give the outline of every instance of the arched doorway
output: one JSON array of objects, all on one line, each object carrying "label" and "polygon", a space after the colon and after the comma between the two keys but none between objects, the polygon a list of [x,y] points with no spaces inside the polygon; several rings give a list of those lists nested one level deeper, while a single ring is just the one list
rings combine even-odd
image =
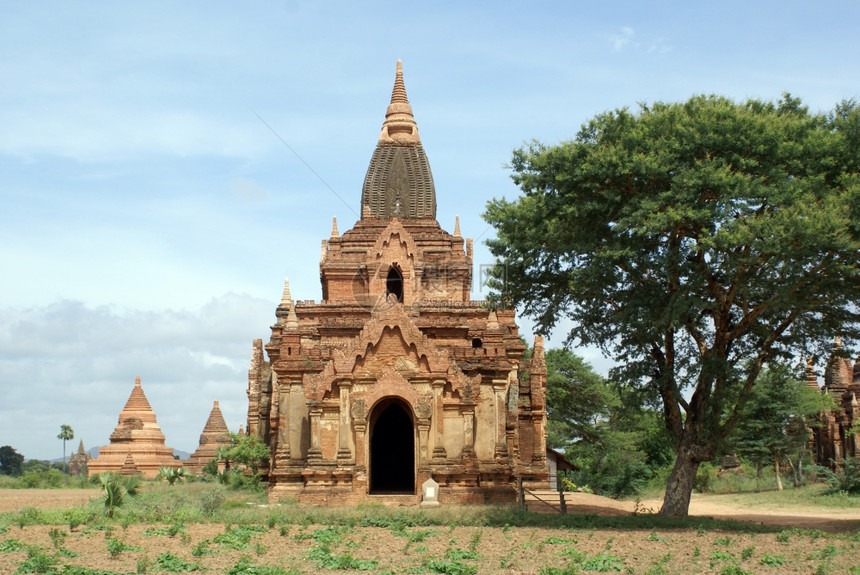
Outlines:
[{"label": "arched doorway", "polygon": [[395,295],[398,302],[403,302],[403,277],[400,271],[395,266],[391,266],[387,275],[386,282],[386,287],[387,293]]},{"label": "arched doorway", "polygon": [[407,411],[408,407],[397,399],[391,398],[381,402],[375,409],[371,419],[369,459],[370,463],[370,494],[389,493],[404,493],[415,494],[415,436],[412,418]]}]

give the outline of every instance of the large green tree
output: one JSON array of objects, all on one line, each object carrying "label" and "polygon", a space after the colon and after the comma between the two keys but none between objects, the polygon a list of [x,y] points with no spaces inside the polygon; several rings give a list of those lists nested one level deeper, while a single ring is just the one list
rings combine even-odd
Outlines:
[{"label": "large green tree", "polygon": [[716,96],[700,96],[683,103],[641,105],[637,113],[623,109],[604,113],[586,122],[574,140],[550,147],[536,143],[513,152],[513,178],[524,194],[515,201],[492,200],[484,216],[496,229],[498,238],[487,243],[500,262],[497,272],[500,305],[516,304],[547,333],[562,317],[571,321],[570,340],[599,346],[620,363],[613,377],[640,384],[661,400],[664,420],[676,453],[660,513],[686,516],[698,464],[712,459],[737,421],[765,361],[780,356],[818,351],[837,334],[854,341],[858,336],[858,292],[860,288],[860,111],[853,102],[843,102],[830,114],[812,114],[799,101],[787,95],[777,104],[755,101],[738,103]]}]

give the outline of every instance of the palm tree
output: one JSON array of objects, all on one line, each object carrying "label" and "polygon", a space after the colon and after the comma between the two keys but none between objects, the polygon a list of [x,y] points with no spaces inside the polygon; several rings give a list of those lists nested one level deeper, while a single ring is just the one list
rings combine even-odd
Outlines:
[{"label": "palm tree", "polygon": [[64,473],[66,473],[66,441],[74,439],[74,432],[71,426],[62,423],[60,432],[56,438],[63,440],[63,453]]},{"label": "palm tree", "polygon": [[112,518],[115,510],[124,504],[126,497],[137,497],[141,486],[141,480],[139,476],[134,476],[124,477],[118,474],[108,472],[98,475],[101,484],[101,488],[104,493],[103,498],[104,506],[108,517]]}]

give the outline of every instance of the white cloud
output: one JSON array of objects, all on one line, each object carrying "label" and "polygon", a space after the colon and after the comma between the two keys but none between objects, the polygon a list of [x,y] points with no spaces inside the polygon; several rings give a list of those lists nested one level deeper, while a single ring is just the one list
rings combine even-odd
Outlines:
[{"label": "white cloud", "polygon": [[669,44],[668,44],[664,38],[657,38],[648,46],[647,51],[649,53],[655,53],[664,54],[672,51],[673,47]]},{"label": "white cloud", "polygon": [[610,39],[616,52],[619,52],[632,43],[635,33],[633,28],[625,26],[621,28],[621,33],[610,36]]},{"label": "white cloud", "polygon": [[255,157],[275,146],[262,135],[251,113],[229,117],[205,110],[188,110],[176,106],[161,110],[91,100],[76,104],[68,102],[52,102],[42,105],[24,105],[0,111],[0,123],[5,127],[0,136],[0,153],[27,159],[48,154],[84,162],[115,161],[126,159],[138,159],[142,155],[173,155],[182,157],[206,155],[240,158]]},{"label": "white cloud", "polygon": [[625,26],[621,28],[619,33],[611,35],[609,38],[613,46],[614,52],[621,52],[629,49],[650,54],[664,54],[672,51],[672,46],[662,37],[658,37],[651,39],[642,39],[632,27]]},{"label": "white cloud", "polygon": [[231,188],[234,194],[243,199],[254,202],[266,202],[269,198],[269,192],[254,181],[244,178],[237,178],[231,182]]},{"label": "white cloud", "polygon": [[75,444],[82,438],[87,448],[106,444],[138,374],[170,447],[193,452],[214,400],[218,399],[230,429],[245,423],[247,409],[246,386],[252,339],[266,336],[274,317],[274,303],[237,294],[226,294],[195,310],[123,311],[111,306],[88,306],[76,301],[62,300],[41,308],[0,308],[0,445],[11,445],[28,458],[53,458],[62,455],[55,438],[61,424],[70,424],[75,431]]}]

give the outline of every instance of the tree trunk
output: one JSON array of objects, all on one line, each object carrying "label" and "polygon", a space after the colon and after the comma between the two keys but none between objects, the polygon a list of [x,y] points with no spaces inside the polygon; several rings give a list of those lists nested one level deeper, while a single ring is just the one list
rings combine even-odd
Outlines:
[{"label": "tree trunk", "polygon": [[793,486],[796,488],[800,486],[798,478],[798,470],[792,461],[790,456],[786,455],[786,459],[788,463],[792,473]]},{"label": "tree trunk", "polygon": [[803,466],[802,468],[803,455],[801,455],[798,460],[796,473],[795,476],[795,487],[801,487],[803,482]]},{"label": "tree trunk", "polygon": [[674,467],[668,479],[662,507],[658,514],[676,517],[686,517],[688,513],[692,490],[698,468],[699,462],[693,461],[687,450],[682,448],[678,450]]},{"label": "tree trunk", "polygon": [[781,491],[783,490],[783,485],[781,479],[779,461],[780,463],[780,458],[777,454],[774,458],[774,467],[776,479],[777,487],[778,490]]},{"label": "tree trunk", "polygon": [[801,487],[803,480],[803,468],[802,464],[806,449],[806,442],[802,442],[800,449],[797,459],[797,463],[794,475],[794,487]]}]

